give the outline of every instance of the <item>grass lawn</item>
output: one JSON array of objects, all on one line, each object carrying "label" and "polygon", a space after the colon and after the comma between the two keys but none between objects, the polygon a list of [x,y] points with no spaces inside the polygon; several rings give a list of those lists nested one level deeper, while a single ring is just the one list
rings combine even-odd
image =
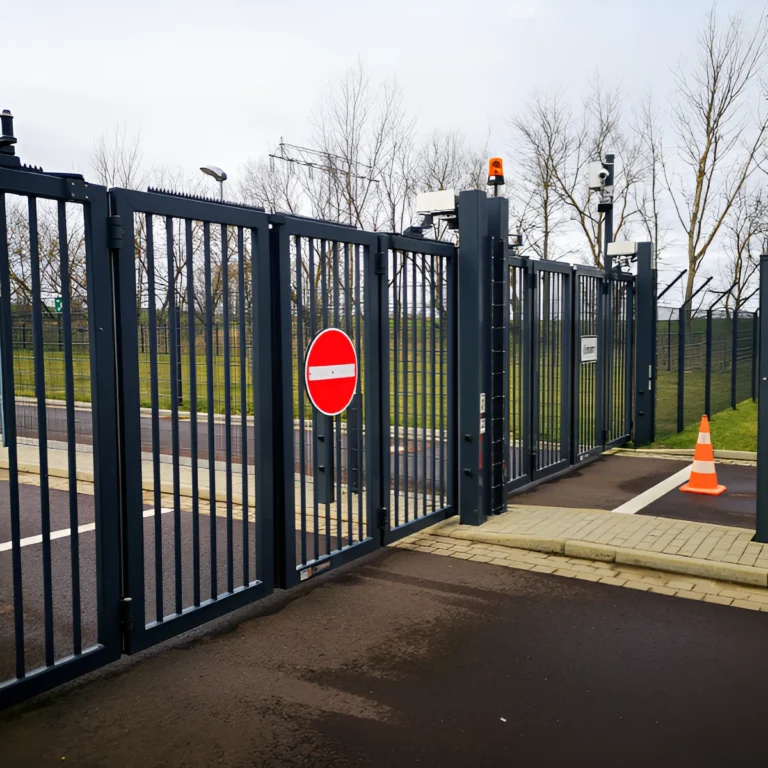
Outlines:
[{"label": "grass lawn", "polygon": [[[736,410],[729,409],[713,415],[710,421],[712,443],[715,449],[724,450],[757,451],[757,404],[750,399],[739,404]],[[694,448],[698,437],[699,424],[686,428],[683,432],[659,438],[652,446],[658,448]]]}]

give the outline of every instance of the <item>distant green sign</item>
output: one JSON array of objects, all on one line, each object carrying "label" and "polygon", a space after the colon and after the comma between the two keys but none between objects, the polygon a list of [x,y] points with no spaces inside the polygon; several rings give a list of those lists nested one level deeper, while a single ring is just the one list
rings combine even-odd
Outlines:
[{"label": "distant green sign", "polygon": [[56,313],[61,313],[63,307],[62,298],[61,296],[57,296],[54,301],[54,305]]}]

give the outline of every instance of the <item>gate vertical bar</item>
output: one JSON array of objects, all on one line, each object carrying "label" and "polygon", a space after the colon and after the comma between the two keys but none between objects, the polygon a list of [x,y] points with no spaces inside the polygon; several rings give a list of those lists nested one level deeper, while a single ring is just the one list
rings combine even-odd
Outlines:
[{"label": "gate vertical bar", "polygon": [[637,248],[637,293],[636,300],[635,357],[636,361],[635,372],[634,432],[633,437],[636,446],[649,445],[653,440],[653,401],[655,397],[655,371],[656,361],[655,354],[656,320],[655,311],[656,299],[652,264],[653,252],[653,244],[649,242],[640,242]]},{"label": "gate vertical bar", "polygon": [[731,361],[731,395],[730,400],[731,404],[731,408],[735,410],[737,406],[737,377],[738,355],[738,338],[739,312],[736,308],[733,313],[732,322],[732,338]]},{"label": "gate vertical bar", "polygon": [[631,280],[625,283],[626,296],[625,307],[625,329],[624,333],[625,359],[624,382],[625,386],[624,401],[624,424],[623,435],[630,436],[632,428],[632,404],[633,382],[634,347],[635,288],[635,282]]},{"label": "gate vertical bar", "polygon": [[16,427],[15,393],[9,257],[5,194],[0,192],[0,310],[2,314],[2,343],[0,350],[3,358],[2,371],[2,392],[6,414],[3,437],[7,439],[8,454],[10,519],[12,547],[12,573],[14,604],[14,627],[15,675],[17,679],[24,678],[26,669],[23,598],[23,583],[21,549],[20,503],[18,469],[18,455]]},{"label": "gate vertical bar", "polygon": [[[120,509],[117,503],[117,491],[124,480],[120,473],[121,444],[118,439],[115,315],[113,304],[113,270],[109,250],[107,223],[109,213],[106,190],[91,187],[89,202],[84,208],[86,270],[91,279],[87,281],[89,341],[91,351],[90,367],[93,431],[94,504],[95,508],[98,629],[98,641],[107,649],[110,658],[117,659],[120,653],[122,631],[120,610],[121,592],[120,558],[114,555],[120,550]],[[137,315],[132,305],[134,322]]]},{"label": "gate vertical bar", "polygon": [[459,198],[458,309],[458,351],[460,359],[458,395],[459,401],[460,467],[458,508],[462,524],[479,525],[487,518],[490,510],[490,469],[480,429],[481,416],[480,407],[481,393],[488,393],[488,369],[490,345],[490,335],[483,307],[488,303],[488,271],[490,259],[488,244],[488,214],[487,197],[484,192],[474,190],[461,192]]},{"label": "gate vertical bar", "polygon": [[757,475],[756,530],[754,540],[763,543],[768,543],[768,253],[760,256],[760,285],[759,308],[760,325],[758,415]]},{"label": "gate vertical bar", "polygon": [[128,236],[122,238],[114,252],[115,270],[114,292],[116,327],[116,353],[119,412],[118,431],[120,446],[120,485],[122,516],[122,594],[124,602],[125,620],[123,639],[123,651],[132,652],[132,631],[134,621],[145,622],[143,505],[143,491],[141,483],[128,482],[128,478],[142,478],[141,419],[136,417],[140,412],[138,318],[136,299],[136,253],[132,211],[119,194],[111,193],[111,211],[117,221],[122,221]]},{"label": "gate vertical bar", "polygon": [[[378,338],[377,352],[378,356],[377,364],[371,366],[369,357],[366,367],[366,375],[371,367],[375,368],[378,375],[377,385],[378,417],[373,443],[377,452],[378,479],[377,496],[378,518],[377,522],[382,542],[389,522],[390,458],[391,433],[390,396],[390,353],[389,301],[388,282],[389,269],[388,260],[389,248],[384,236],[379,236],[377,243],[377,252],[372,257],[375,268],[373,277],[374,287],[373,293],[376,297],[376,310],[378,314],[377,332]],[[395,456],[395,461],[399,461],[399,457]],[[395,393],[395,400],[399,396]],[[369,475],[368,482],[372,481]]]},{"label": "gate vertical bar", "polygon": [[705,368],[705,413],[709,419],[711,415],[712,364],[713,338],[713,311],[710,307],[706,313],[706,345]]},{"label": "gate vertical bar", "polygon": [[[293,431],[293,412],[290,296],[290,239],[282,216],[275,216],[270,219],[272,223],[269,248],[270,276],[271,281],[272,363],[271,385],[273,401],[270,405],[274,410],[275,423],[273,448],[282,476],[277,481],[274,508],[277,512],[274,529],[274,577],[276,586],[287,588],[297,583],[295,541],[296,536]],[[261,332],[254,327],[254,333]]]},{"label": "gate vertical bar", "polygon": [[685,345],[687,304],[684,303],[678,310],[678,361],[677,402],[677,433],[682,432],[684,428],[685,375]]}]

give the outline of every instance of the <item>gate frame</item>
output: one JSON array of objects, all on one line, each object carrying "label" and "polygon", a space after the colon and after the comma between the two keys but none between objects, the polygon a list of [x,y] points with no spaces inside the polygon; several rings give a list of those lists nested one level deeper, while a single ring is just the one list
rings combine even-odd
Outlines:
[{"label": "gate frame", "polygon": [[[53,665],[39,667],[25,672],[24,676],[0,682],[0,710],[93,671],[119,658],[121,654],[120,605],[120,559],[111,555],[120,551],[118,445],[115,428],[117,421],[115,394],[116,362],[112,305],[111,274],[112,266],[108,248],[108,201],[106,187],[85,182],[80,176],[47,174],[37,169],[0,167],[0,195],[13,194],[67,203],[81,203],[83,211],[86,255],[86,284],[88,312],[92,409],[96,566],[97,643],[78,654],[56,659]],[[9,271],[0,266],[0,292],[9,299],[1,301],[0,323],[3,385],[2,389],[3,405],[10,398],[14,406],[6,409],[5,427],[8,431],[9,472],[16,463],[16,431],[12,328]],[[4,214],[0,219],[0,250],[7,251],[7,234]]]},{"label": "gate frame", "polygon": [[[135,653],[265,597],[273,592],[272,545],[274,484],[272,437],[271,378],[258,374],[257,360],[271,360],[270,264],[268,242],[268,216],[261,210],[156,192],[141,192],[123,189],[111,189],[112,225],[124,229],[113,250],[115,265],[114,298],[115,303],[119,417],[118,433],[121,445],[121,470],[123,589],[120,602],[123,610],[123,651],[128,654]],[[200,605],[185,608],[181,614],[168,614],[162,622],[145,622],[145,589],[141,429],[140,421],[138,325],[136,314],[135,254],[133,216],[148,213],[154,216],[206,222],[257,232],[257,246],[251,271],[254,311],[250,322],[254,348],[252,356],[252,380],[254,391],[255,534],[259,556],[254,574],[262,573],[246,587],[240,586],[230,593],[220,593],[216,599],[201,600]]]},{"label": "gate frame", "polygon": [[[434,240],[410,238],[403,235],[389,234],[379,236],[377,260],[377,278],[379,282],[379,345],[378,349],[380,376],[381,407],[379,407],[381,444],[388,447],[381,455],[381,489],[379,526],[381,546],[386,546],[456,514],[458,478],[458,447],[456,437],[458,410],[457,383],[457,292],[456,288],[457,248],[452,243]],[[390,313],[388,287],[388,254],[390,250],[444,258],[447,266],[447,321],[446,338],[448,347],[447,362],[447,435],[446,439],[448,462],[446,473],[446,507],[400,525],[395,528],[390,527],[389,491],[391,483],[389,453],[391,428],[390,415]]]},{"label": "gate frame", "polygon": [[[282,478],[276,487],[275,508],[278,512],[275,523],[275,587],[288,589],[328,568],[334,568],[375,551],[381,544],[378,530],[382,504],[381,473],[381,423],[377,416],[381,395],[381,381],[369,359],[378,347],[380,333],[381,297],[377,277],[378,234],[335,223],[280,214],[269,215],[271,227],[270,246],[272,270],[272,298],[275,339],[272,347],[274,403],[275,408],[274,455],[278,457]],[[295,484],[293,425],[293,367],[301,368],[306,350],[300,351],[301,360],[293,360],[291,347],[290,238],[294,236],[326,240],[362,246],[363,302],[365,323],[363,335],[365,399],[363,440],[365,447],[365,507],[367,539],[298,566],[296,561]]]}]

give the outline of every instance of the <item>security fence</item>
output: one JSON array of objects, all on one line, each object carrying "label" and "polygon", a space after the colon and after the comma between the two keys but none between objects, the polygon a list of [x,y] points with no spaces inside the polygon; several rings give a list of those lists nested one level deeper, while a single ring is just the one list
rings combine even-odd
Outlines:
[{"label": "security fence", "polygon": [[656,386],[655,437],[678,432],[699,422],[702,414],[711,415],[757,397],[757,374],[758,312],[709,308],[691,310],[687,304],[680,307],[658,306],[656,322]]}]

